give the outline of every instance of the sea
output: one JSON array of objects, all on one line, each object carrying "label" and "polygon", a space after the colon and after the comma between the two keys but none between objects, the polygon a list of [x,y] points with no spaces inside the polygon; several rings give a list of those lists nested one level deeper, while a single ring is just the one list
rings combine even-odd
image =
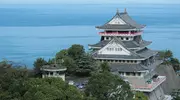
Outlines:
[{"label": "sea", "polygon": [[47,5],[0,5],[0,61],[5,60],[12,61],[16,63],[20,63],[25,65],[29,68],[33,68],[33,64],[37,57],[41,57],[47,60],[54,57],[57,52],[63,49],[67,49],[69,47],[73,44],[80,44],[84,46],[87,52],[88,50],[88,44],[92,44],[96,43],[100,40],[100,36],[97,33],[103,30],[98,30],[94,27],[105,23],[112,18],[115,14],[118,8],[120,12],[124,12],[124,8],[126,8],[129,15],[140,24],[144,24],[147,26],[144,29],[143,39],[145,40],[152,41],[152,44],[148,47],[155,50],[172,50],[175,57],[180,59],[180,5],[176,4],[118,4],[58,4],[51,5],[45,4]]}]

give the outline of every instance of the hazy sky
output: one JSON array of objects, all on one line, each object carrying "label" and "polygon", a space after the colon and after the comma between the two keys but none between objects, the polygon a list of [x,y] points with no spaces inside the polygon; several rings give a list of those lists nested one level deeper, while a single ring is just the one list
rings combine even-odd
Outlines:
[{"label": "hazy sky", "polygon": [[112,3],[117,3],[122,4],[127,3],[125,4],[136,3],[146,3],[161,4],[180,4],[180,0],[0,0],[0,4],[97,4]]}]

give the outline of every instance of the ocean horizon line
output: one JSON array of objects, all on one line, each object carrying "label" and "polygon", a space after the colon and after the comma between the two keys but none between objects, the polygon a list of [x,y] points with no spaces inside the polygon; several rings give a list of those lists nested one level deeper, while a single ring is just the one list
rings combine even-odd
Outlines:
[{"label": "ocean horizon line", "polygon": [[[19,4],[21,3],[17,4],[19,3],[9,4],[11,3],[7,4],[9,3],[0,4],[1,5],[25,5],[23,6],[28,5],[108,5],[106,4],[111,5],[131,5],[138,4],[153,5],[180,5],[180,3],[168,3],[170,2],[166,3],[161,3],[163,2],[159,3],[151,3],[137,2],[129,2],[125,3],[47,3],[41,4],[43,3],[39,4],[41,3],[23,3]],[[136,6],[141,6],[139,5],[138,5]]]}]

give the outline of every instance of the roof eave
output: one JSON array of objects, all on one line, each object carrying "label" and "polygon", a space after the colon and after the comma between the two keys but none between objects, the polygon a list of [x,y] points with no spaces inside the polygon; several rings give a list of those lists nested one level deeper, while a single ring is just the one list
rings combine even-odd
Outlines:
[{"label": "roof eave", "polygon": [[126,31],[137,30],[141,30],[141,27],[140,29],[136,28],[128,29],[114,29],[102,28],[99,27],[95,29],[102,30],[114,30],[119,31],[123,31],[128,30]]},{"label": "roof eave", "polygon": [[105,60],[103,59],[112,60],[145,60],[145,58],[137,59],[130,59],[118,58],[102,58],[94,57],[94,59],[96,59],[103,60],[101,59]]}]

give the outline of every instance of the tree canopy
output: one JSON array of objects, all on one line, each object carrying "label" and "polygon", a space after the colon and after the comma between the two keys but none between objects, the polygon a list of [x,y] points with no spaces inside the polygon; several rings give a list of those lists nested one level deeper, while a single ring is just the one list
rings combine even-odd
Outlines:
[{"label": "tree canopy", "polygon": [[102,73],[98,73],[94,75],[90,78],[86,87],[85,92],[88,96],[92,96],[98,99],[99,100],[132,100],[133,98],[133,93],[131,91],[129,84],[128,84],[121,79],[119,77],[108,72],[104,72]]},{"label": "tree canopy", "polygon": [[110,67],[108,63],[106,62],[104,62],[100,64],[100,71],[105,72],[110,72]]},{"label": "tree canopy", "polygon": [[180,100],[180,89],[175,89],[171,94],[171,95],[173,98],[173,100]]},{"label": "tree canopy", "polygon": [[0,80],[0,100],[94,100],[94,99],[90,97],[85,97],[87,96],[76,88],[76,87],[69,85],[60,78],[40,78],[30,77],[27,69],[23,67],[12,67],[4,69],[4,72],[1,73]]},{"label": "tree canopy", "polygon": [[84,47],[81,45],[75,44],[70,47],[70,48],[59,51],[56,55],[55,58],[58,61],[56,62],[61,62],[66,68],[67,66],[67,74],[72,74],[78,76],[90,76],[92,71],[94,71],[96,67],[96,62],[89,54],[85,52]]},{"label": "tree canopy", "polygon": [[40,70],[43,65],[50,64],[54,64],[54,63],[62,65],[67,68],[67,75],[73,75],[86,77],[84,76],[90,76],[92,72],[96,69],[97,65],[95,60],[92,58],[90,54],[86,53],[83,46],[78,44],[75,44],[70,47],[71,48],[60,50],[60,51],[56,53],[55,57],[51,59],[48,60],[50,61],[47,61],[42,58],[37,58],[35,62],[34,60],[34,70],[36,77],[40,77],[41,75],[41,70]]},{"label": "tree canopy", "polygon": [[44,64],[45,65],[49,63],[45,60],[43,59],[45,58],[37,58],[35,62],[34,60],[34,70],[35,74],[37,77],[41,77],[41,70],[40,70]]},{"label": "tree canopy", "polygon": [[171,50],[163,50],[165,51],[161,51],[159,52],[160,58],[162,58],[164,61],[165,62],[169,61],[173,56],[173,54]]},{"label": "tree canopy", "polygon": [[85,52],[85,50],[83,46],[78,44],[75,44],[71,46],[68,50],[68,55],[74,59],[77,59],[81,57]]},{"label": "tree canopy", "polygon": [[84,56],[80,56],[82,57],[80,58],[76,60],[75,59],[77,67],[75,71],[76,75],[79,76],[90,76],[92,71],[94,71],[97,66],[96,67],[96,62],[95,61],[90,55],[86,54],[82,55]]},{"label": "tree canopy", "polygon": [[135,92],[135,96],[134,100],[148,100],[148,98],[144,93],[140,92]]},{"label": "tree canopy", "polygon": [[159,54],[160,58],[164,60],[163,64],[164,62],[164,64],[168,64],[172,65],[175,71],[179,71],[180,69],[180,63],[178,59],[173,57],[173,54],[171,50],[167,50],[159,52]]}]

